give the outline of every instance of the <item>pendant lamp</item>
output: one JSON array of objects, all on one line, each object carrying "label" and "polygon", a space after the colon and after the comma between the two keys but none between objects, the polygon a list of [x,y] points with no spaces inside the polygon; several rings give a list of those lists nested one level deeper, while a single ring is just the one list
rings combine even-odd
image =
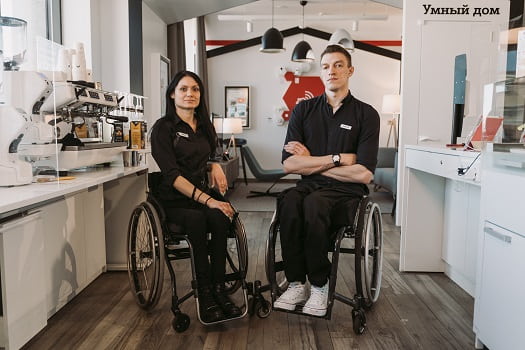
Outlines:
[{"label": "pendant lamp", "polygon": [[[302,37],[303,35],[303,40],[297,43],[293,51],[291,60],[295,62],[311,62],[315,60],[315,56],[314,55],[311,47],[309,43],[304,41],[304,31]],[[304,30],[304,8],[308,1],[300,1],[300,5],[302,6],[302,29]]]},{"label": "pendant lamp", "polygon": [[283,37],[280,31],[274,28],[274,5],[272,0],[272,27],[265,32],[262,37],[261,42],[262,45],[259,52],[268,53],[278,53],[284,51],[285,49],[283,46]]},{"label": "pendant lamp", "polygon": [[349,32],[344,29],[340,28],[335,31],[331,36],[329,40],[329,45],[335,44],[343,47],[347,50],[353,52],[355,48],[354,43],[351,36]]}]

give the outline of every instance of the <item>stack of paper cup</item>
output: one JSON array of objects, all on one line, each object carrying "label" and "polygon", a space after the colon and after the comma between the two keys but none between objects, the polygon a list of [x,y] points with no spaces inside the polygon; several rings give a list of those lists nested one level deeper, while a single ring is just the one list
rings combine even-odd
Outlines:
[{"label": "stack of paper cup", "polygon": [[66,80],[70,80],[72,79],[72,75],[71,58],[69,50],[65,48],[60,48],[58,52],[57,64],[56,69],[58,71],[64,72]]},{"label": "stack of paper cup", "polygon": [[72,56],[71,61],[72,59],[72,79],[74,80],[87,81],[86,62],[84,48],[83,44],[79,42],[80,43],[76,43],[76,48],[75,52]]}]

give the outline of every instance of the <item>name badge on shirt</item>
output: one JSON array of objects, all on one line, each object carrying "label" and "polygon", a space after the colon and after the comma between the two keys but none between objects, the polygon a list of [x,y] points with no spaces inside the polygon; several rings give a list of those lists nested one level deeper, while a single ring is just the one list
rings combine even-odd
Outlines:
[{"label": "name badge on shirt", "polygon": [[352,126],[344,124],[340,124],[340,128],[348,130],[351,130],[352,128]]},{"label": "name badge on shirt", "polygon": [[189,138],[189,135],[186,133],[181,132],[177,132],[176,134],[181,137],[188,138]]}]

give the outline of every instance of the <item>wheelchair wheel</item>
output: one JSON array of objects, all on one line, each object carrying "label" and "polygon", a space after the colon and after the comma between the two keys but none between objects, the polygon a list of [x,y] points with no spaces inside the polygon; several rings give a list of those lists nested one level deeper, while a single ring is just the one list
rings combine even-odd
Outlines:
[{"label": "wheelchair wheel", "polygon": [[275,219],[275,212],[269,230],[269,236],[267,240],[265,262],[266,275],[271,287],[272,298],[274,299],[281,295],[288,287],[288,283],[285,276],[280,247],[277,243],[279,236],[279,227]]},{"label": "wheelchair wheel", "polygon": [[128,272],[130,287],[137,303],[142,309],[152,309],[158,302],[161,294],[162,288],[164,268],[164,248],[162,231],[160,221],[156,211],[152,204],[146,201],[137,206],[134,210],[129,223],[128,232],[128,240],[127,244],[128,248]]},{"label": "wheelchair wheel", "polygon": [[[246,232],[243,223],[237,215],[233,224],[232,235],[228,240],[228,244],[226,273],[237,273],[242,271],[244,275],[243,280],[248,268],[248,253]],[[238,279],[233,281],[229,281],[225,283],[226,292],[229,294],[233,294],[242,286],[242,279]]]},{"label": "wheelchair wheel", "polygon": [[362,236],[362,260],[361,267],[362,285],[364,300],[364,306],[369,309],[377,301],[380,291],[382,275],[383,242],[381,213],[377,203],[368,202],[364,221],[365,225]]}]

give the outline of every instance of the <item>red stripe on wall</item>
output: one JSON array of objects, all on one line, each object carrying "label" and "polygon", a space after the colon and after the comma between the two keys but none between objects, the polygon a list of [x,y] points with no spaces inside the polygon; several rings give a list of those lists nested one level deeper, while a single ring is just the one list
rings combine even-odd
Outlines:
[{"label": "red stripe on wall", "polygon": [[224,46],[240,42],[243,40],[206,40],[206,45],[209,46]]},{"label": "red stripe on wall", "polygon": [[402,41],[400,40],[372,40],[368,41],[364,40],[360,40],[361,42],[376,46],[402,46]]}]

